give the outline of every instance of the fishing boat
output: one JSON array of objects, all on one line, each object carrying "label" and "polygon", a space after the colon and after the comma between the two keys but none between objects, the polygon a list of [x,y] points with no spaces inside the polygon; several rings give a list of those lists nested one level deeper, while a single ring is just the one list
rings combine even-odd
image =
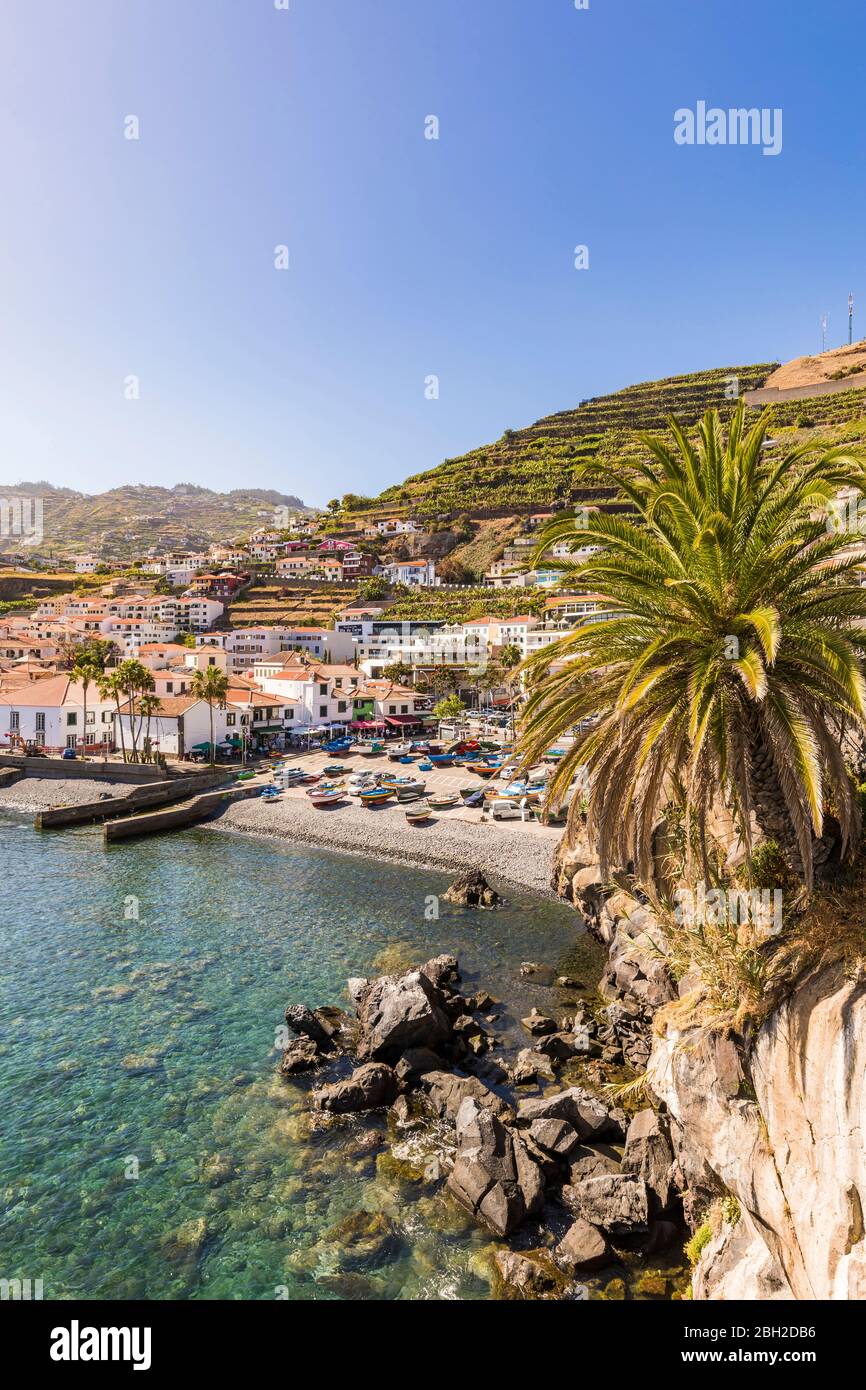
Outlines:
[{"label": "fishing boat", "polygon": [[358,750],[362,756],[371,757],[380,756],[383,751],[383,743],[376,741],[359,746]]},{"label": "fishing boat", "polygon": [[440,753],[434,754],[432,752],[429,756],[429,760],[433,766],[440,767],[453,765],[456,760],[455,755],[450,753]]},{"label": "fishing boat", "polygon": [[418,770],[421,771],[428,772],[433,770],[433,765],[429,760],[425,759],[418,763]]},{"label": "fishing boat", "polygon": [[443,794],[433,795],[428,797],[428,803],[430,807],[437,810],[448,809],[460,804],[460,799],[458,795],[454,793],[441,793]]},{"label": "fishing boat", "polygon": [[349,769],[340,764],[333,764],[324,767],[323,772],[325,776],[339,776],[347,774]]},{"label": "fishing boat", "polygon": [[418,825],[430,820],[431,813],[431,809],[430,805],[424,802],[420,802],[405,811],[405,816],[406,820],[409,825]]},{"label": "fishing boat", "polygon": [[408,776],[398,776],[394,774],[383,774],[380,779],[380,785],[396,791],[423,791],[425,787],[425,781]]},{"label": "fishing boat", "polygon": [[467,760],[464,764],[467,771],[483,778],[488,778],[494,775],[499,770],[501,765],[499,763],[483,761],[471,761]]},{"label": "fishing boat", "polygon": [[313,789],[308,794],[312,805],[318,807],[324,807],[336,804],[344,800],[346,794],[344,788],[334,788],[330,789]]},{"label": "fishing boat", "polygon": [[394,794],[392,789],[379,786],[373,788],[361,790],[358,794],[359,799],[363,805],[367,805],[371,806],[381,804],[391,799]]},{"label": "fishing boat", "polygon": [[260,791],[260,798],[267,800],[276,800],[281,798],[283,794],[282,788],[272,785],[267,785]]}]

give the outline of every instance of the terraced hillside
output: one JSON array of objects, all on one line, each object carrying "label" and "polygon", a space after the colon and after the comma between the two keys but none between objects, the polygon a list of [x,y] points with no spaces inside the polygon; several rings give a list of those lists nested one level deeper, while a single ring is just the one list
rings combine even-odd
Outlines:
[{"label": "terraced hillside", "polygon": [[566,505],[587,491],[579,487],[576,472],[582,462],[624,444],[636,430],[661,429],[670,413],[687,425],[696,422],[711,405],[728,412],[732,405],[732,378],[737,378],[734,390],[741,393],[761,385],[778,364],[766,363],[748,366],[730,367],[639,384],[609,395],[585,401],[575,408],[542,419],[525,429],[509,430],[495,443],[456,457],[383,492],[366,514],[407,513],[423,517],[469,511],[473,517],[531,511],[554,505]]},{"label": "terraced hillside", "polygon": [[327,627],[331,625],[335,613],[357,595],[357,585],[321,582],[266,579],[247,588],[240,599],[230,606],[218,626],[236,628],[284,623]]}]

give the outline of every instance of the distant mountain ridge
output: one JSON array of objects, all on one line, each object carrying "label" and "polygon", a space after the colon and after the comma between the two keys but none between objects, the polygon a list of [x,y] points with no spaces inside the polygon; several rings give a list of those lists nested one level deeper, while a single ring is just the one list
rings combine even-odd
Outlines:
[{"label": "distant mountain ridge", "polygon": [[[106,559],[131,559],[154,548],[160,552],[206,547],[213,543],[240,539],[257,527],[278,524],[274,509],[285,508],[288,514],[314,515],[316,511],[296,496],[271,489],[234,489],[223,494],[195,484],[181,483],[169,488],[144,484],[128,484],[94,495],[40,481],[0,487],[0,498],[42,498],[44,540],[29,551],[60,558],[84,551]],[[0,554],[22,550],[19,537],[0,535]]]}]

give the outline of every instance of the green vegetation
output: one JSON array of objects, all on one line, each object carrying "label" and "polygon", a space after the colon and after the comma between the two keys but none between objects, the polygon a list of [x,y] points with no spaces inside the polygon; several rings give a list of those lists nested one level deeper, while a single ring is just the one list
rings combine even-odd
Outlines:
[{"label": "green vegetation", "polygon": [[210,733],[210,762],[213,767],[215,760],[213,710],[215,704],[223,706],[227,697],[229,685],[228,676],[216,666],[209,666],[203,669],[196,669],[193,675],[190,689],[193,696],[197,699],[205,701],[208,705]]},{"label": "green vegetation", "polygon": [[433,709],[433,714],[440,719],[447,719],[458,718],[464,711],[464,707],[462,702],[457,694],[451,694],[438,701]]},{"label": "green vegetation", "polygon": [[710,1222],[705,1220],[695,1231],[684,1247],[686,1256],[693,1268],[697,1264],[703,1251],[713,1238],[714,1232]]},{"label": "green vegetation", "polygon": [[[522,752],[533,763],[558,736],[578,724],[584,728],[553,778],[553,795],[563,794],[580,767],[592,781],[587,830],[598,847],[603,874],[632,862],[642,883],[656,882],[652,832],[671,793],[686,813],[687,876],[694,844],[704,873],[709,872],[705,827],[719,793],[731,814],[750,864],[753,814],[806,886],[812,885],[814,852],[830,804],[841,828],[842,853],[850,853],[859,835],[860,807],[840,750],[844,725],[862,730],[866,721],[864,672],[866,601],[848,535],[828,529],[826,507],[843,487],[861,488],[866,480],[866,452],[861,448],[828,449],[816,439],[793,451],[763,448],[769,427],[766,414],[748,431],[741,403],[725,436],[718,412],[707,412],[696,449],[675,423],[666,442],[641,435],[649,461],[606,466],[604,473],[632,514],[581,510],[548,526],[541,542],[598,547],[585,561],[559,563],[566,585],[601,592],[610,600],[610,618],[582,626],[526,664],[531,685]],[[551,658],[568,658],[557,673],[548,673]]]},{"label": "green vegetation", "polygon": [[432,470],[409,477],[404,483],[386,490],[371,508],[358,508],[378,514],[403,513],[426,518],[464,513],[469,509],[474,516],[487,512],[513,513],[569,505],[582,494],[580,469],[610,438],[663,427],[668,416],[674,413],[686,426],[697,422],[707,409],[714,406],[729,414],[735,402],[727,400],[731,378],[736,377],[740,393],[761,385],[778,364],[770,363],[719,369],[644,383],[582,403],[579,407],[543,419],[522,430],[507,430],[497,442],[444,462]]},{"label": "green vegetation", "polygon": [[[276,507],[304,514],[310,510],[296,497],[265,489],[239,489],[223,494],[185,483],[169,489],[145,484],[119,487],[94,496],[42,483],[22,483],[4,490],[6,496],[38,496],[43,500],[45,542],[42,553],[60,557],[86,551],[118,558],[128,562],[148,552],[157,539],[163,551],[205,548],[214,542],[224,542],[228,535],[241,536],[262,525],[273,525]],[[0,538],[0,551],[16,551],[16,537]]]}]

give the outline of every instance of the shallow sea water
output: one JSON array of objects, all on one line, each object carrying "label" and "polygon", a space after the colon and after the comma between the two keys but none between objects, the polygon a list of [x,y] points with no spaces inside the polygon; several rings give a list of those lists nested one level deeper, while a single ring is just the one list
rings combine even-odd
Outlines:
[{"label": "shallow sea water", "polygon": [[313,1120],[308,1105],[308,1086],[279,1079],[274,1041],[287,1002],[343,1004],[346,978],[417,964],[445,950],[458,954],[467,986],[483,986],[509,1006],[495,1030],[510,1051],[527,1043],[518,1016],[552,1001],[550,993],[518,975],[520,961],[538,960],[594,984],[602,962],[571,909],[556,903],[512,895],[506,909],[480,913],[440,904],[439,920],[428,920],[431,902],[450,876],[202,830],[104,848],[99,829],[39,834],[26,816],[0,811],[0,1277],[42,1279],[46,1298],[424,1299],[489,1297],[490,1241],[447,1196],[429,1168],[433,1140],[417,1132],[401,1135],[395,1153],[382,1145],[387,1121],[378,1117]]}]

